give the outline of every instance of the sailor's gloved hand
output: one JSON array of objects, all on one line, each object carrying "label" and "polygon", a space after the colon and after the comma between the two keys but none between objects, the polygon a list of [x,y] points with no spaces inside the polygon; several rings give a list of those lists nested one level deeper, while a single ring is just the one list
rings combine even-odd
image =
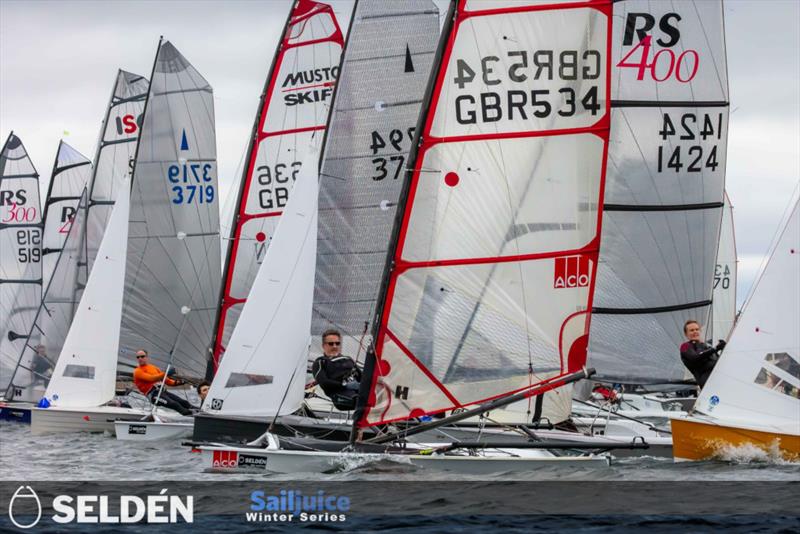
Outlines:
[{"label": "sailor's gloved hand", "polygon": [[175,386],[180,386],[185,384],[186,382],[182,379],[178,379],[180,378],[176,379],[175,378],[174,384],[175,382]]},{"label": "sailor's gloved hand", "polygon": [[725,348],[727,344],[725,340],[719,339],[716,348],[717,351],[721,351]]}]

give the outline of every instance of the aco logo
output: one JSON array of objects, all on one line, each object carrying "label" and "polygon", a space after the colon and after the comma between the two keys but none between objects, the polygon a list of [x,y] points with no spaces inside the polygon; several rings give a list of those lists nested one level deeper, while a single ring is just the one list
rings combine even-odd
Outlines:
[{"label": "aco logo", "polygon": [[212,467],[217,468],[234,468],[238,466],[238,452],[235,451],[213,450]]},{"label": "aco logo", "polygon": [[590,279],[590,269],[589,258],[586,256],[571,256],[555,258],[554,283],[553,287],[557,289],[567,288],[588,287]]},{"label": "aco logo", "polygon": [[[41,518],[42,514],[42,507],[38,496],[34,490],[29,486],[20,486],[13,495],[9,502],[8,512],[9,518],[14,525],[21,529],[29,529],[37,525]],[[25,516],[26,522],[17,521],[17,517]],[[33,520],[28,520],[28,516],[36,515]]]}]

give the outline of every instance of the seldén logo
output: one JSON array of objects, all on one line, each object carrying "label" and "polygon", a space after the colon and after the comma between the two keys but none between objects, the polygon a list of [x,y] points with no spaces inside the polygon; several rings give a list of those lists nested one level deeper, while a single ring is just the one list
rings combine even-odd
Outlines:
[{"label": "seld\u00e9n logo", "polygon": [[[193,523],[194,507],[193,496],[182,497],[175,495],[167,495],[166,487],[156,495],[139,496],[135,495],[122,495],[111,497],[104,495],[56,495],[49,506],[56,513],[51,516],[52,521],[61,524],[77,523],[110,524],[157,523]],[[42,501],[32,487],[23,485],[18,488],[9,502],[8,515],[14,525],[22,529],[29,529],[35,526],[41,521],[43,514]]]}]

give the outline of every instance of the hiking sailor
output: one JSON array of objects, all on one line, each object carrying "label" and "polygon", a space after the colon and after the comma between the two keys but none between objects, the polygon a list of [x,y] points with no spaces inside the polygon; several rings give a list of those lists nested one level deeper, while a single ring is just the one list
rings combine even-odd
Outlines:
[{"label": "hiking sailor", "polygon": [[701,388],[704,386],[714,367],[721,352],[727,343],[723,340],[719,340],[717,346],[713,347],[708,344],[701,341],[701,334],[702,326],[695,320],[688,320],[684,326],[684,333],[687,339],[680,347],[681,360],[694,377],[696,381]]},{"label": "hiking sailor", "polygon": [[177,396],[160,387],[159,383],[163,380],[166,386],[179,386],[185,384],[183,380],[171,377],[175,375],[175,369],[171,368],[168,374],[149,362],[149,356],[147,350],[137,350],[136,355],[138,365],[133,372],[133,380],[139,391],[153,403],[176,411],[184,415],[190,415],[198,409],[191,405],[188,401]]},{"label": "hiking sailor", "polygon": [[332,401],[335,407],[340,410],[350,410],[354,409],[360,385],[361,373],[353,359],[341,354],[341,335],[339,331],[334,329],[329,329],[322,333],[322,345],[323,355],[316,359],[312,367],[312,373],[316,381],[325,393]]}]

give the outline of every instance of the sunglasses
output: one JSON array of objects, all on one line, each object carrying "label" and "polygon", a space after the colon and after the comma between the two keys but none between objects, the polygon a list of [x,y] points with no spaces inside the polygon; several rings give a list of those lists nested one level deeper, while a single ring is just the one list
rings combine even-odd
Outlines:
[{"label": "sunglasses", "polygon": [[324,344],[331,346],[340,346],[341,344],[341,342],[337,341],[335,342],[327,342]]},{"label": "sunglasses", "polygon": [[137,360],[138,359],[145,358],[148,356],[146,355],[136,355]]}]

